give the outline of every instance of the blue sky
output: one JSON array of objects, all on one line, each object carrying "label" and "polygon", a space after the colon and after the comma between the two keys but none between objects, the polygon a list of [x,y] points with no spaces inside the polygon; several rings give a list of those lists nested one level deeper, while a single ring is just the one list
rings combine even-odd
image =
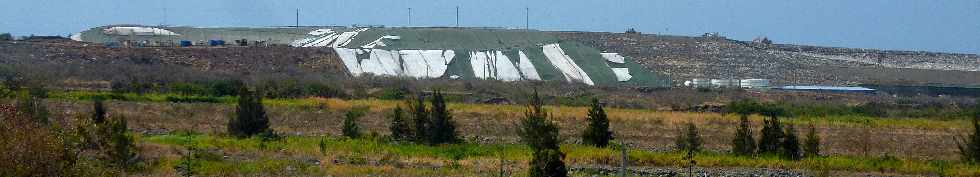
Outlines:
[{"label": "blue sky", "polygon": [[408,25],[407,8],[413,8],[413,26],[452,26],[455,22],[455,6],[461,7],[461,26],[524,27],[524,7],[531,8],[530,19],[531,28],[546,30],[598,31],[621,32],[632,26],[640,32],[682,35],[697,35],[707,32],[718,32],[733,39],[747,40],[764,35],[779,43],[903,50],[920,50],[980,54],[980,0],[807,0],[622,0],[618,1],[598,0],[498,0],[494,1],[458,0],[168,0],[7,0],[0,9],[0,32],[10,32],[16,35],[63,35],[96,26],[110,24],[147,24],[156,25],[164,23],[164,9],[166,8],[167,24],[191,26],[269,26],[294,24],[295,9],[301,9],[301,25],[336,25],[369,24],[396,26]]}]

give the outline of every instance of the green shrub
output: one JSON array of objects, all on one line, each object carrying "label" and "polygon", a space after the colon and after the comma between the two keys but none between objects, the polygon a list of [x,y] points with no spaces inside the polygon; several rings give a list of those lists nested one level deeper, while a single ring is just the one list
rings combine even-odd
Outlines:
[{"label": "green shrub", "polygon": [[980,104],[978,104],[975,110],[976,110],[974,117],[972,121],[973,128],[973,132],[965,138],[961,138],[962,140],[957,140],[958,148],[961,153],[963,160],[970,163],[980,163]]},{"label": "green shrub", "polygon": [[220,103],[222,100],[218,98],[211,96],[166,96],[165,99],[167,102],[178,103]]},{"label": "green shrub", "polygon": [[760,134],[762,134],[757,147],[760,154],[775,154],[780,152],[780,145],[784,137],[785,137],[781,123],[777,116],[768,116],[764,121],[764,126]]},{"label": "green shrub", "polygon": [[389,129],[391,133],[391,137],[395,140],[400,141],[410,140],[412,135],[412,131],[410,126],[407,120],[405,120],[403,110],[400,106],[396,106],[390,115],[391,125],[390,123]]},{"label": "green shrub", "polygon": [[817,134],[815,127],[811,124],[810,124],[808,130],[809,128],[806,138],[804,142],[804,156],[807,157],[816,157],[820,156],[820,138]]},{"label": "green shrub", "polygon": [[802,151],[799,142],[798,138],[797,133],[793,125],[788,125],[785,130],[785,137],[781,144],[781,152],[783,157],[788,159],[795,160],[800,160],[802,157]]},{"label": "green shrub", "polygon": [[756,144],[752,131],[750,127],[750,122],[747,115],[741,115],[740,120],[739,126],[736,132],[735,137],[732,142],[732,153],[737,155],[746,156],[754,154],[756,150]]},{"label": "green shrub", "polygon": [[104,107],[103,100],[99,98],[93,100],[93,115],[92,119],[94,123],[98,124],[102,124],[106,119],[106,108]]},{"label": "green shrub", "polygon": [[351,138],[359,138],[360,136],[360,129],[357,123],[357,118],[361,117],[364,113],[359,110],[353,109],[352,109],[345,114],[345,119],[344,117],[342,132],[343,136]]},{"label": "green shrub", "polygon": [[419,143],[424,142],[427,138],[427,131],[429,121],[428,110],[424,102],[422,95],[417,95],[414,99],[407,101],[406,105],[410,108],[410,112],[413,116],[412,118],[414,130],[414,140]]},{"label": "green shrub", "polygon": [[548,113],[542,108],[543,104],[536,91],[531,98],[524,117],[521,122],[519,133],[522,142],[526,143],[532,149],[533,157],[530,163],[530,176],[535,177],[545,176],[552,177],[557,176],[562,177],[567,176],[567,171],[563,161],[564,155],[559,148],[559,128],[556,123],[550,120]]},{"label": "green shrub", "polygon": [[452,118],[451,111],[447,109],[445,100],[443,94],[439,91],[434,91],[433,98],[431,101],[432,107],[430,113],[430,121],[428,129],[429,141],[430,144],[435,144],[454,143],[459,141],[456,131],[456,125]]},{"label": "green shrub", "polygon": [[105,127],[108,128],[108,132],[109,148],[106,150],[111,162],[124,169],[127,169],[138,160],[137,150],[135,146],[133,136],[127,128],[127,123],[125,117],[113,117]]},{"label": "green shrub", "polygon": [[40,123],[46,124],[49,123],[49,113],[44,103],[43,104],[43,99],[46,94],[40,94],[32,91],[28,94],[20,94],[17,99],[15,107],[17,111],[20,115],[25,116]]},{"label": "green shrub", "polygon": [[686,125],[684,131],[680,133],[677,139],[675,139],[675,144],[677,149],[682,150],[695,152],[699,152],[702,148],[702,140],[698,130],[695,124],[689,122]]},{"label": "green shrub", "polygon": [[596,98],[592,98],[592,105],[588,113],[588,117],[587,119],[589,123],[587,127],[584,131],[582,135],[582,140],[584,144],[599,147],[604,147],[608,145],[610,141],[613,137],[613,133],[609,129],[609,121],[603,107]]},{"label": "green shrub", "polygon": [[262,104],[262,97],[258,94],[251,91],[244,87],[241,87],[239,93],[238,103],[236,107],[236,114],[229,121],[228,128],[228,132],[233,135],[240,137],[247,137],[255,135],[262,132],[271,131],[269,128],[269,119]]},{"label": "green shrub", "polygon": [[406,94],[408,93],[407,89],[401,88],[387,88],[383,90],[379,98],[385,100],[399,100],[404,99]]}]

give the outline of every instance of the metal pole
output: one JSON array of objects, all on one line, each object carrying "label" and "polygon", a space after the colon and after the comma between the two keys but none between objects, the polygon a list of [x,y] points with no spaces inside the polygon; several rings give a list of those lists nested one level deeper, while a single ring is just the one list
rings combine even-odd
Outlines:
[{"label": "metal pole", "polygon": [[296,11],[295,26],[297,28],[299,28],[299,19],[300,9],[297,8]]},{"label": "metal pole", "polygon": [[526,14],[526,20],[525,18],[526,24],[525,29],[528,30],[529,30],[529,9],[527,6],[525,9],[526,11],[525,16]]},{"label": "metal pole", "polygon": [[406,26],[411,26],[412,24],[412,16],[411,18],[412,12],[412,8],[408,8],[408,25]]},{"label": "metal pole", "polygon": [[459,6],[456,6],[456,27],[458,28],[460,27],[459,22]]}]

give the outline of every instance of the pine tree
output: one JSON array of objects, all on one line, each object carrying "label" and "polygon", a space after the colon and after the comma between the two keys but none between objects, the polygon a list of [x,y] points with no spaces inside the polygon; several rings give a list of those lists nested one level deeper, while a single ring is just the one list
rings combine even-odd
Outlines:
[{"label": "pine tree", "polygon": [[519,133],[522,142],[526,143],[532,150],[533,156],[530,166],[530,176],[535,177],[563,177],[567,176],[567,171],[563,160],[564,154],[560,152],[558,134],[559,128],[556,123],[549,120],[549,115],[542,107],[543,104],[536,91],[531,98],[524,117],[521,121]]},{"label": "pine tree", "polygon": [[392,112],[390,116],[391,122],[389,129],[391,131],[391,135],[394,140],[402,141],[411,139],[412,135],[411,128],[406,119],[405,121],[403,110],[400,106],[396,106]]},{"label": "pine tree", "polygon": [[112,161],[112,162],[121,167],[126,168],[134,161],[137,153],[134,143],[134,138],[128,130],[126,119],[123,117],[116,117],[110,120],[108,128],[109,136],[109,145],[108,154]]},{"label": "pine tree", "polygon": [[780,152],[780,145],[784,137],[783,129],[778,117],[770,115],[767,119],[764,120],[764,126],[760,134],[762,134],[757,147],[760,154],[775,154]]},{"label": "pine tree", "polygon": [[342,130],[343,136],[351,138],[359,138],[360,136],[360,129],[358,125],[357,124],[357,119],[363,115],[359,110],[351,110],[346,113],[344,117],[343,126]]},{"label": "pine tree", "polygon": [[582,135],[582,140],[584,144],[599,147],[604,147],[608,145],[613,136],[612,132],[609,129],[609,121],[603,107],[596,98],[592,98],[592,106],[588,113],[588,117],[587,119],[589,123],[587,127],[584,131]]},{"label": "pine tree", "polygon": [[272,132],[269,128],[269,120],[262,104],[262,97],[258,94],[244,87],[240,87],[238,103],[236,109],[236,115],[229,120],[228,130],[230,134],[240,137],[247,137],[266,132]]},{"label": "pine tree", "polygon": [[798,138],[797,133],[793,125],[788,125],[785,130],[785,138],[781,144],[782,150],[782,157],[793,160],[798,160],[802,158],[802,153],[799,142]]},{"label": "pine tree", "polygon": [[680,132],[678,138],[674,141],[678,149],[687,151],[698,152],[702,149],[702,140],[697,128],[695,124],[689,122],[686,123],[684,131]]},{"label": "pine tree", "polygon": [[976,163],[980,163],[980,104],[978,104],[975,110],[974,117],[972,121],[973,129],[974,127],[972,134],[969,135],[961,140],[956,141],[958,144],[958,149],[960,150],[963,160],[967,162],[972,164]]},{"label": "pine tree", "polygon": [[747,116],[743,114],[740,118],[740,123],[735,135],[735,137],[732,142],[732,153],[739,155],[746,156],[754,154],[756,150],[756,146],[752,131],[750,127],[750,122]]},{"label": "pine tree", "polygon": [[413,138],[416,143],[421,143],[427,141],[427,134],[429,119],[428,111],[424,102],[423,96],[419,93],[413,100],[407,101],[407,104],[410,109],[410,113],[412,114],[412,121],[414,129],[413,131],[414,135]]},{"label": "pine tree", "polygon": [[93,100],[93,122],[96,124],[102,124],[106,119],[106,110],[103,103],[103,99],[99,98],[97,98]]},{"label": "pine tree", "polygon": [[815,127],[811,124],[809,126],[809,130],[807,134],[807,136],[804,142],[804,153],[805,157],[815,157],[820,156],[820,138],[817,134]]},{"label": "pine tree", "polygon": [[431,101],[432,106],[430,114],[430,119],[429,130],[431,131],[429,134],[429,143],[433,144],[456,143],[459,139],[456,133],[455,122],[453,122],[451,113],[448,109],[443,95],[439,90],[434,91],[433,98]]}]

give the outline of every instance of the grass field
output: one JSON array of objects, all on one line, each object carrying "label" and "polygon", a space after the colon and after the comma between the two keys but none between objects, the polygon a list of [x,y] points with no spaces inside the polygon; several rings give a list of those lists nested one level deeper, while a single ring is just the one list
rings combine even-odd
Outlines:
[{"label": "grass field", "polygon": [[[286,137],[283,141],[263,142],[257,139],[237,139],[225,137],[225,125],[234,110],[235,97],[218,97],[209,102],[174,103],[169,100],[188,96],[165,94],[115,94],[96,92],[52,92],[47,104],[56,117],[74,117],[87,115],[91,108],[91,97],[113,98],[109,103],[109,114],[128,117],[131,130],[145,134],[143,147],[160,159],[152,173],[171,173],[173,164],[179,163],[179,153],[191,145],[220,154],[221,158],[201,161],[201,173],[219,176],[230,174],[280,174],[285,175],[308,174],[415,174],[419,176],[440,176],[461,174],[467,176],[500,171],[499,160],[505,160],[510,173],[520,174],[527,159],[527,149],[518,144],[514,127],[525,109],[523,105],[506,105],[451,103],[447,106],[453,113],[459,132],[468,144],[434,147],[366,139],[350,140],[339,138],[342,116],[346,111],[356,108],[366,108],[369,113],[358,122],[366,134],[386,135],[388,121],[384,116],[403,101],[370,99],[348,100],[330,98],[268,99],[264,101],[272,120],[272,128]],[[699,126],[707,151],[697,156],[698,166],[723,168],[736,167],[797,169],[818,173],[867,173],[969,176],[980,174],[974,166],[963,165],[959,161],[953,136],[966,133],[967,119],[879,118],[856,116],[803,116],[783,119],[787,124],[797,125],[799,131],[812,124],[816,127],[822,140],[821,148],[826,156],[794,162],[768,156],[750,158],[732,156],[726,153],[735,130],[738,116],[713,113],[676,112],[635,109],[606,108],[618,142],[625,142],[630,146],[631,165],[657,167],[679,167],[681,154],[672,150],[680,125],[689,121]],[[563,151],[567,153],[566,161],[578,166],[617,165],[620,158],[615,149],[595,149],[577,145],[579,132],[584,129],[587,107],[573,106],[545,106],[562,128],[560,133],[564,140]],[[331,150],[327,155],[320,154],[317,143],[324,138]],[[754,129],[760,128],[762,117],[752,115]],[[383,162],[396,158],[404,163]],[[183,134],[179,132],[199,132],[204,134]],[[317,159],[321,164],[312,164]]]},{"label": "grass field", "polygon": [[[311,136],[288,136],[279,140],[265,141],[258,138],[238,139],[215,135],[177,133],[143,137],[143,146],[155,152],[150,152],[157,162],[151,173],[172,174],[177,172],[172,166],[191,160],[197,165],[192,170],[197,174],[209,176],[266,175],[325,175],[348,176],[392,175],[419,176],[495,176],[499,174],[519,175],[524,173],[531,153],[525,146],[512,144],[467,144],[430,146],[393,142],[375,139],[353,139]],[[834,156],[811,158],[800,161],[790,161],[771,156],[739,157],[721,153],[699,153],[695,158],[700,167],[741,167],[795,169],[827,174],[846,172],[873,172],[883,174],[911,174],[915,175],[972,176],[980,174],[980,168],[946,161],[931,161],[905,160],[892,157]],[[619,150],[612,148],[598,148],[567,144],[562,146],[562,151],[566,153],[565,162],[572,166],[618,165],[621,159]],[[680,167],[688,164],[683,158],[684,154],[679,152],[657,152],[632,149],[628,151],[631,166],[657,166]],[[204,150],[194,151],[202,158],[192,159],[180,158],[191,147]],[[589,176],[586,174],[576,174],[576,176]]]}]

